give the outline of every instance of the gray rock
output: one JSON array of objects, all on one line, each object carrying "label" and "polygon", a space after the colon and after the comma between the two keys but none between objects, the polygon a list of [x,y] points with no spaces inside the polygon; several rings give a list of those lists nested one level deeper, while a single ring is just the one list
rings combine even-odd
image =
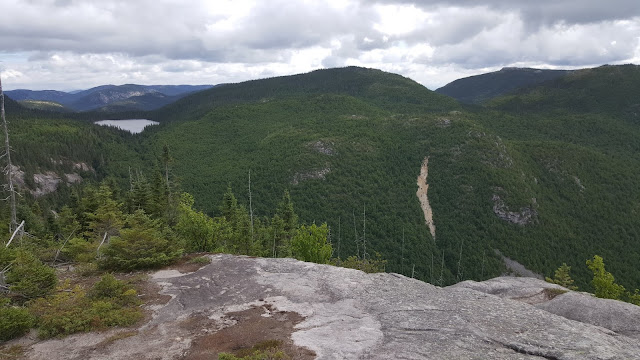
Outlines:
[{"label": "gray rock", "polygon": [[550,294],[544,289],[556,289],[562,291],[567,291],[569,290],[559,285],[549,283],[543,280],[529,277],[508,277],[499,277],[481,282],[470,281],[463,281],[447,288],[466,288],[509,299],[518,300],[530,304],[536,304],[545,302],[549,300]]},{"label": "gray rock", "polygon": [[[52,350],[70,359],[178,359],[183,357],[198,337],[234,325],[234,319],[226,314],[257,306],[266,306],[274,311],[297,312],[305,319],[296,325],[292,338],[296,345],[306,347],[316,352],[318,359],[634,359],[640,359],[640,344],[636,339],[596,326],[568,319],[531,305],[476,290],[487,290],[499,294],[529,295],[525,282],[505,289],[503,279],[489,284],[469,283],[455,287],[441,288],[396,274],[366,274],[360,271],[302,262],[290,259],[267,259],[216,255],[211,257],[212,263],[194,273],[183,275],[171,270],[157,273],[153,277],[172,298],[167,304],[154,308],[153,318],[133,335],[96,350],[96,334],[84,334],[35,344],[28,354],[28,359],[49,359]],[[198,316],[212,321],[198,333],[190,332],[181,324]]]},{"label": "gray rock", "polygon": [[573,292],[568,292],[536,306],[541,309],[566,318],[603,327],[623,335],[635,338],[640,340],[640,307],[635,305],[614,300],[596,298],[588,294]]},{"label": "gray rock", "polygon": [[[454,285],[448,288],[468,288],[488,294],[496,295],[500,297],[519,301],[534,305],[538,308],[568,319],[603,327],[616,333],[638,339],[640,340],[640,307],[632,304],[614,300],[597,298],[587,293],[571,291],[561,286],[533,278],[499,277],[482,282],[466,281]],[[549,291],[549,289],[555,289],[560,291]]]}]

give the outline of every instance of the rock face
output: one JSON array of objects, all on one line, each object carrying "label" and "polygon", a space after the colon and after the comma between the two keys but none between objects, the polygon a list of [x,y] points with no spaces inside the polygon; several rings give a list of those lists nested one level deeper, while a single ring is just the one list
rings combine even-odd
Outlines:
[{"label": "rock face", "polygon": [[[551,313],[573,320],[602,327],[623,335],[640,340],[640,307],[631,304],[613,300],[595,298],[591,294],[578,292],[570,291],[558,285],[548,283],[539,279],[527,278],[500,277],[483,282],[465,281],[452,286],[451,288],[468,288],[510,299],[528,303]],[[559,291],[549,291],[551,288]]]},{"label": "rock face", "polygon": [[[190,356],[194,346],[202,343],[202,339],[238,327],[238,313],[252,309],[264,309],[263,317],[267,318],[282,314],[298,314],[285,322],[294,324],[291,339],[296,345],[313,351],[319,359],[640,359],[640,341],[627,331],[631,324],[607,328],[569,319],[554,313],[571,315],[571,304],[587,306],[605,311],[613,304],[587,300],[587,295],[570,292],[549,300],[536,294],[550,287],[561,292],[563,288],[533,279],[500,278],[481,283],[467,282],[446,288],[441,288],[396,274],[366,274],[360,271],[302,262],[291,259],[269,259],[212,255],[212,263],[193,273],[181,274],[176,271],[157,272],[153,277],[172,298],[167,304],[154,306],[152,319],[131,336],[109,342],[104,337],[114,338],[113,331],[100,337],[95,334],[76,335],[65,339],[45,341],[35,344],[27,355],[29,359],[48,359],[53,351],[70,359],[175,359],[206,358]],[[640,307],[624,307],[624,312],[609,312],[608,316],[623,316],[639,324]],[[529,299],[534,305],[511,298]],[[579,295],[580,301],[571,300]]]},{"label": "rock face", "polygon": [[[537,216],[537,211],[532,207],[525,207],[521,208],[519,212],[509,211],[504,202],[498,194],[493,194],[492,200],[494,204],[493,209],[494,213],[501,219],[515,224],[524,226],[533,222]],[[535,198],[531,200],[535,205]]]}]

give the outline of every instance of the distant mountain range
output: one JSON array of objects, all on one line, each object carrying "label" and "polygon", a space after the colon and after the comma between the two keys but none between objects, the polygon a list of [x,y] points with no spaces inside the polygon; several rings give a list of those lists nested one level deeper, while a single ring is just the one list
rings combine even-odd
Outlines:
[{"label": "distant mountain range", "polygon": [[571,72],[571,70],[547,70],[528,68],[505,67],[498,71],[464,78],[456,80],[436,90],[437,93],[450,96],[461,102],[471,104],[477,104],[482,103],[495,97],[507,94],[515,90],[535,85],[561,77]]},{"label": "distant mountain range", "polygon": [[21,89],[4,92],[10,97],[28,107],[51,110],[64,111],[89,111],[93,110],[113,112],[118,111],[143,110],[153,110],[173,102],[191,93],[211,88],[214,85],[144,85],[127,84],[123,85],[104,85],[81,91],[67,92],[48,90],[37,91]]}]

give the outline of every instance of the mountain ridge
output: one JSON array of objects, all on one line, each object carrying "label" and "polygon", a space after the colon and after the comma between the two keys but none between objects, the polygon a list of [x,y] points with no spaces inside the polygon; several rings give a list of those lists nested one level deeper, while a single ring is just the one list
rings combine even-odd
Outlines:
[{"label": "mountain ridge", "polygon": [[[113,104],[115,103],[129,100],[129,105],[123,110],[151,110],[165,105],[175,100],[192,92],[200,91],[214,86],[212,85],[147,85],[125,84],[123,85],[103,85],[85,90],[70,92],[65,92],[53,90],[44,90],[36,91],[24,89],[11,90],[4,92],[9,96],[18,101],[31,100],[46,101],[50,101],[58,103],[68,107],[76,111],[87,111],[99,109],[112,104],[122,107],[122,104]],[[165,99],[151,103],[147,102],[137,106],[133,97],[146,95],[144,94],[162,94]]]},{"label": "mountain ridge", "polygon": [[573,70],[551,70],[531,68],[513,67],[504,67],[501,70],[458,79],[435,90],[438,93],[450,96],[464,103],[473,104],[480,104],[496,97],[507,94],[515,90],[531,86],[563,76],[571,72]]}]

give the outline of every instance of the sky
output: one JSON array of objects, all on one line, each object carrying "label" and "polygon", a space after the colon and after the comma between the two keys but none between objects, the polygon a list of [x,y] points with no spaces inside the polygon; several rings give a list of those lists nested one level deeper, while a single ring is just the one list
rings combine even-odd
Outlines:
[{"label": "sky", "polygon": [[568,69],[591,67],[607,64],[640,63],[640,4],[635,0],[354,0],[2,0],[0,7],[0,71],[4,89],[31,89],[78,90],[106,84],[217,84],[308,72],[316,69],[349,66],[353,65],[381,69],[408,77],[433,90],[459,78],[497,70],[505,66]]}]

